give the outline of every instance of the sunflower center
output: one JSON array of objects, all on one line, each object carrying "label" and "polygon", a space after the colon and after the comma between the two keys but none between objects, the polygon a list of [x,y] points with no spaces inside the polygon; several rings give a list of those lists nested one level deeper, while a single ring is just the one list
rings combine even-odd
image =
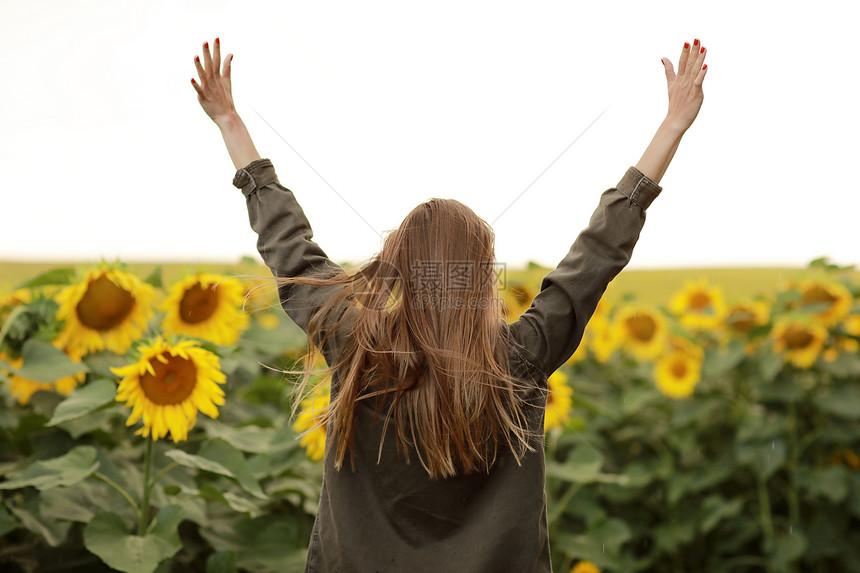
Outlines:
[{"label": "sunflower center", "polygon": [[792,349],[800,349],[808,347],[812,343],[814,338],[812,334],[804,328],[795,326],[791,326],[786,331],[784,335],[786,346]]},{"label": "sunflower center", "polygon": [[645,315],[638,315],[627,319],[626,322],[628,329],[632,337],[639,341],[646,342],[650,341],[653,337],[656,331],[656,323],[652,317]]},{"label": "sunflower center", "polygon": [[180,303],[180,317],[185,323],[192,324],[196,324],[207,320],[213,315],[218,305],[218,292],[210,288],[205,289],[198,283],[186,290]]},{"label": "sunflower center", "polygon": [[703,310],[709,307],[711,303],[710,296],[703,292],[696,292],[690,297],[689,301],[689,305],[692,309],[699,310]]},{"label": "sunflower center", "polygon": [[193,362],[184,358],[166,353],[160,355],[168,360],[166,364],[155,358],[150,360],[156,375],[146,372],[140,379],[140,385],[147,398],[158,405],[171,405],[181,403],[190,395],[196,384],[197,369]]},{"label": "sunflower center", "polygon": [[834,296],[824,288],[820,286],[813,286],[813,287],[805,291],[803,295],[803,301],[808,304],[821,303],[826,303],[831,304],[836,300]]},{"label": "sunflower center", "polygon": [[93,330],[102,331],[110,330],[123,322],[131,313],[135,304],[135,300],[131,293],[112,282],[105,274],[88,284],[88,288],[75,308],[78,318],[83,325]]},{"label": "sunflower center", "polygon": [[728,322],[734,330],[746,332],[752,328],[755,324],[755,316],[753,312],[745,309],[739,309],[732,312],[728,318]]},{"label": "sunflower center", "polygon": [[675,378],[680,379],[684,377],[687,373],[687,364],[682,360],[675,360],[671,367],[671,373]]}]

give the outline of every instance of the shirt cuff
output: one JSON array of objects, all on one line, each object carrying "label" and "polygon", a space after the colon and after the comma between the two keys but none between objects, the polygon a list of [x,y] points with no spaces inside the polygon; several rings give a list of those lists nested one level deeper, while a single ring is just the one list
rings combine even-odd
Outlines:
[{"label": "shirt cuff", "polygon": [[630,200],[630,202],[645,210],[662,191],[662,187],[650,179],[635,167],[631,165],[617,186],[617,190]]},{"label": "shirt cuff", "polygon": [[232,184],[236,187],[242,190],[243,195],[247,197],[257,189],[277,181],[277,176],[272,162],[267,158],[262,158],[253,161],[243,168],[239,169],[234,176]]}]

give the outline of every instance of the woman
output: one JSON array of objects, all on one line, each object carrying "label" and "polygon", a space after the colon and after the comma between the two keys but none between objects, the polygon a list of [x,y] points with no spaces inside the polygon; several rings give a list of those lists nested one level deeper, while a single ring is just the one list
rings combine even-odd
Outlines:
[{"label": "woman", "polygon": [[[608,283],[627,265],[645,220],[645,211],[662,189],[659,184],[682,137],[696,117],[703,101],[705,48],[696,40],[682,49],[677,76],[670,61],[662,60],[668,83],[668,113],[636,166],[628,169],[616,187],[605,190],[588,225],[556,268],[545,276],[531,307],[509,326],[505,321],[493,271],[494,237],[491,228],[460,201],[434,198],[417,206],[385,241],[382,249],[365,267],[349,273],[331,261],[312,239],[312,230],[293,193],[279,183],[271,161],[261,158],[233,104],[230,79],[232,54],[221,65],[220,42],[216,37],[213,53],[203,44],[203,62],[194,57],[201,83],[191,80],[202,108],[220,129],[237,171],[233,183],[246,197],[251,226],[259,235],[258,250],[278,282],[281,305],[331,364],[331,404],[323,419],[327,431],[324,475],[320,503],[310,543],[306,571],[504,572],[551,571],[546,511],[543,432],[548,377],[573,354]],[[308,371],[299,391],[306,389]]]}]

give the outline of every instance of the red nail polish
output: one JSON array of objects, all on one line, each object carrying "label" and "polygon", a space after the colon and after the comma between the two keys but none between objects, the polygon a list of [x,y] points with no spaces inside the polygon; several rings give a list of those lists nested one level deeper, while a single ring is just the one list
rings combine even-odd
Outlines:
[{"label": "red nail polish", "polygon": [[216,45],[218,43],[220,43],[219,37],[218,39],[217,36],[215,41]]},{"label": "red nail polish", "polygon": [[199,60],[199,56],[195,56],[195,58],[194,58],[197,63]]},{"label": "red nail polish", "polygon": [[208,42],[205,42],[204,44],[204,48],[207,48],[208,50]]},{"label": "red nail polish", "polygon": [[195,79],[193,77],[191,80],[192,83],[196,83]]},{"label": "red nail polish", "polygon": [[694,46],[698,45],[699,41],[700,40],[696,39],[694,41],[694,45],[693,43]]},{"label": "red nail polish", "polygon": [[661,58],[660,62],[661,60],[661,64],[665,66],[665,64],[663,60]]},{"label": "red nail polish", "polygon": [[686,42],[684,44],[684,49],[688,49],[690,48],[690,44]]},{"label": "red nail polish", "polygon": [[700,50],[700,53],[703,53],[705,51],[703,45]]},{"label": "red nail polish", "polygon": [[705,64],[702,69],[705,70],[706,70],[708,66],[706,65],[708,64]]}]

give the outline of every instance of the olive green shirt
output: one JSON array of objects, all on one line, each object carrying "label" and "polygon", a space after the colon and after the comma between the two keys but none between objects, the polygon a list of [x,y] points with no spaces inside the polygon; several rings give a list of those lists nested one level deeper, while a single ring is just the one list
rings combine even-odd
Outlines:
[{"label": "olive green shirt", "polygon": [[[376,572],[441,573],[457,572],[518,573],[551,571],[546,505],[544,439],[534,441],[535,452],[527,454],[519,467],[510,451],[501,453],[489,472],[432,480],[419,463],[406,464],[395,451],[395,439],[387,435],[379,464],[377,460],[382,424],[373,424],[374,408],[363,400],[357,408],[353,468],[334,469],[332,457],[326,455],[320,502],[309,546],[306,573],[335,572]],[[581,232],[557,267],[543,278],[539,294],[515,323],[501,326],[514,343],[510,362],[512,373],[534,380],[534,389],[523,398],[536,407],[530,421],[536,434],[543,436],[548,376],[569,359],[581,341],[584,330],[609,282],[627,265],[645,221],[645,210],[663,189],[631,165],[617,185],[604,191],[586,229]],[[258,159],[236,172],[233,183],[246,197],[251,227],[258,233],[258,250],[274,276],[300,276],[319,266],[340,269],[312,239],[312,228],[292,191],[280,185],[270,159]],[[278,290],[282,307],[295,323],[306,331],[311,315],[338,286],[285,285]],[[334,332],[322,352],[331,365],[349,333],[348,326]],[[337,392],[338,371],[332,373],[332,392]],[[333,451],[329,432],[325,452]],[[337,320],[346,307],[331,318]]]}]

